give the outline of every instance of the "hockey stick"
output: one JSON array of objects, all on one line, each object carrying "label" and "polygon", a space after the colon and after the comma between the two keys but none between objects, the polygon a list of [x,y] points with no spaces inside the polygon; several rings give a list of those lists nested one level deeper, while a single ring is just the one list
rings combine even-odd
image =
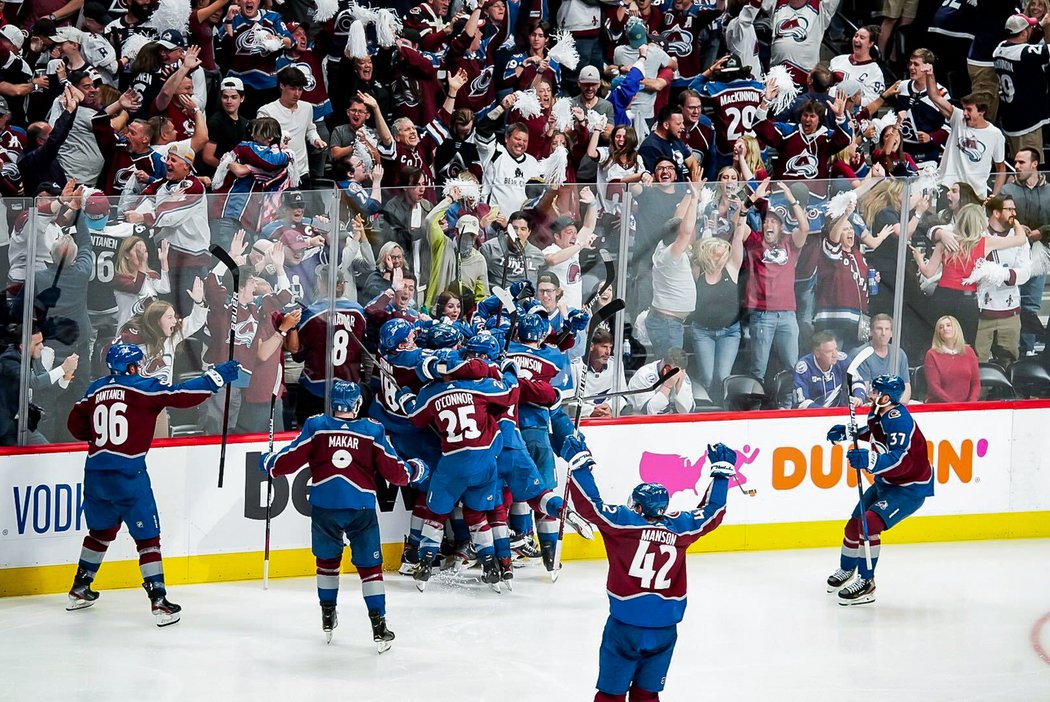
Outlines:
[{"label": "hockey stick", "polygon": [[[504,253],[501,278],[499,289],[506,289],[507,285],[508,266],[510,253],[510,233],[508,230],[505,235],[508,237],[507,244],[507,248]],[[497,328],[500,325],[502,316],[503,306],[497,310],[496,319]],[[492,287],[495,294],[496,287]],[[504,300],[501,296],[501,302]]]},{"label": "hockey stick", "polygon": [[[872,559],[869,533],[863,505],[863,493],[861,469],[855,467],[859,500],[858,507],[860,514],[859,518],[861,523],[866,565],[869,571],[872,569]],[[853,402],[847,397],[849,412],[850,432],[852,436],[852,443],[853,449],[858,449],[856,411]],[[848,388],[853,388],[853,375],[848,373],[846,377]]]},{"label": "hockey stick", "polygon": [[598,399],[612,398],[643,394],[656,391],[664,382],[680,373],[681,369],[677,367],[673,367],[657,378],[655,382],[644,388],[599,394],[580,398],[584,401],[590,401]]},{"label": "hockey stick", "polygon": [[[268,469],[267,474],[267,499],[265,523],[263,577],[264,589],[268,589],[268,581],[270,554],[271,530],[271,509],[273,494],[273,479],[272,474]],[[282,365],[279,361],[273,392],[271,396],[268,438],[268,454],[272,454],[274,449],[275,415],[276,404],[280,390],[281,382]]]},{"label": "hockey stick", "polygon": [[[237,309],[239,305],[238,299],[239,291],[239,270],[238,265],[226,250],[217,244],[210,248],[211,254],[227,267],[233,277],[233,303],[230,308],[230,326],[228,340],[228,361],[234,361],[235,332]],[[227,383],[225,393],[220,454],[219,462],[218,487],[223,488],[224,470],[229,429],[229,416],[231,403],[232,383]]]},{"label": "hockey stick", "polygon": [[[565,513],[568,508],[570,470],[567,469],[566,477],[562,497],[563,504],[562,513],[559,518],[559,526],[552,571],[550,573],[552,582],[556,582],[561,568],[561,559],[565,526]],[[595,316],[596,323],[592,325],[585,349],[589,349],[595,331],[600,328],[601,324],[608,321],[625,308],[625,302],[621,299],[617,298],[598,310]],[[573,423],[575,432],[578,432],[580,422],[582,415],[582,399],[586,383],[586,371],[581,374],[575,395],[576,407]]]},{"label": "hockey stick", "polygon": [[[584,309],[589,313],[602,294],[611,287],[615,279],[615,268],[611,255],[603,249],[599,249],[599,254],[605,266],[605,279],[600,287],[591,294],[584,304]],[[572,332],[566,327],[559,334],[556,338],[555,345],[560,346],[568,337]]]},{"label": "hockey stick", "polygon": [[500,314],[505,307],[508,311],[510,325],[503,339],[503,344],[500,356],[502,358],[506,357],[510,342],[516,330],[518,319],[518,312],[515,299],[508,289],[498,286],[492,286],[492,293],[500,299],[501,306],[497,314],[497,324],[499,324]]}]

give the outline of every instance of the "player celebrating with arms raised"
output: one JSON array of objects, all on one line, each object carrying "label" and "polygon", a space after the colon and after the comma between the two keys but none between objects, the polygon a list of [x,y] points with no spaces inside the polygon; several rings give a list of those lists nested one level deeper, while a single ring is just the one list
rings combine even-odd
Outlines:
[{"label": "player celebrating with arms raised", "polygon": [[[871,406],[866,425],[854,438],[843,424],[833,426],[826,437],[833,442],[861,438],[871,443],[871,449],[853,448],[846,452],[850,465],[859,470],[865,470],[874,475],[874,483],[866,490],[846,525],[840,559],[840,567],[827,580],[827,593],[838,593],[840,605],[854,605],[875,602],[875,584],[873,578],[881,544],[880,535],[919,509],[927,497],[934,495],[933,471],[928,458],[926,439],[906,408],[900,401],[905,388],[904,382],[899,376],[879,375],[872,380],[869,396]],[[866,562],[862,541],[863,528],[860,520],[862,511],[866,525],[871,554],[870,568]],[[859,569],[859,578],[853,580]]]},{"label": "player celebrating with arms raised", "polygon": [[145,356],[140,348],[132,344],[116,343],[110,347],[105,358],[112,375],[95,380],[88,388],[84,397],[75,404],[67,420],[69,431],[77,440],[89,442],[84,483],[84,513],[88,527],[67,607],[70,611],[91,606],[100,596],[90,586],[110,544],[124,522],[137,545],[140,568],[157,626],[165,626],[179,622],[181,607],[167,600],[160,548],[160,532],[158,511],[144,460],[153,437],[157,417],[165,407],[186,408],[198,405],[238,376],[240,365],[235,361],[222,362],[201,376],[175,386],[164,385],[157,379],[138,375]]},{"label": "player celebrating with arms raised", "polygon": [[610,607],[599,656],[599,674],[595,702],[624,702],[629,691],[631,702],[658,702],[677,638],[677,624],[683,619],[687,592],[685,552],[693,542],[716,528],[724,517],[729,477],[735,475],[736,452],[720,443],[707,448],[713,478],[700,505],[690,512],[666,512],[670,497],[664,485],[646,482],[636,487],[627,507],[603,504],[592,474],[593,458],[578,434],[566,438],[560,455],[569,462],[569,483],[574,505],[583,517],[597,525],[604,539],[609,566],[607,585]]}]

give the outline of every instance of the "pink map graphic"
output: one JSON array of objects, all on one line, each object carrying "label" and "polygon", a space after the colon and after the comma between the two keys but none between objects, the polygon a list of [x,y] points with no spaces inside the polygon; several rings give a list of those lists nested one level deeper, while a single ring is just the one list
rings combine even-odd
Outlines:
[{"label": "pink map graphic", "polygon": [[[666,487],[670,495],[685,491],[691,491],[698,495],[696,487],[702,475],[707,459],[706,450],[696,461],[691,461],[686,457],[675,454],[656,453],[645,451],[640,458],[639,474],[642,481],[660,483]],[[729,486],[746,485],[748,479],[741,470],[742,466],[751,464],[761,452],[758,448],[753,449],[748,445],[744,445],[742,450],[738,451],[735,466],[738,475],[729,479]]]}]

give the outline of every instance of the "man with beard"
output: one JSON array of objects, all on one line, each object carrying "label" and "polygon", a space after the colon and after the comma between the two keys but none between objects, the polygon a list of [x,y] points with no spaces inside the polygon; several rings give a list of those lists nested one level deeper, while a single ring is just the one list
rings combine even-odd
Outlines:
[{"label": "man with beard", "polygon": [[580,383],[580,374],[585,372],[587,394],[591,397],[599,396],[593,400],[584,402],[583,417],[602,418],[613,416],[614,411],[618,413],[623,402],[621,398],[601,398],[602,393],[626,390],[627,386],[621,362],[610,362],[613,349],[613,336],[604,329],[598,329],[592,336],[589,352],[586,356],[573,363],[574,385]]},{"label": "man with beard", "polygon": [[481,247],[481,253],[487,261],[489,283],[506,288],[514,282],[526,280],[535,283],[539,270],[545,265],[544,256],[541,250],[529,241],[531,232],[529,218],[525,211],[518,210],[510,215],[507,228],[499,231],[496,237],[488,239]]},{"label": "man with beard", "polygon": [[469,108],[457,109],[452,115],[451,126],[448,136],[436,150],[434,154],[434,180],[437,185],[442,185],[448,180],[458,178],[462,172],[470,172],[480,181],[482,177],[481,161],[477,146],[474,141],[474,129],[475,115]]}]

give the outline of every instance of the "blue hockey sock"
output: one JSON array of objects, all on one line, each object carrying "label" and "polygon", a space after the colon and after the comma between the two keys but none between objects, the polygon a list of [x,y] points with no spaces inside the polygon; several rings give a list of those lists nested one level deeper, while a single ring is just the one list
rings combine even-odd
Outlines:
[{"label": "blue hockey sock", "polygon": [[471,536],[470,530],[463,516],[463,512],[461,507],[457,507],[453,512],[449,520],[453,536],[454,542],[459,543],[470,540]]},{"label": "blue hockey sock", "polygon": [[532,520],[532,510],[527,503],[515,502],[510,507],[508,518],[508,523],[511,531],[517,534],[527,534],[532,533],[533,529]]}]

